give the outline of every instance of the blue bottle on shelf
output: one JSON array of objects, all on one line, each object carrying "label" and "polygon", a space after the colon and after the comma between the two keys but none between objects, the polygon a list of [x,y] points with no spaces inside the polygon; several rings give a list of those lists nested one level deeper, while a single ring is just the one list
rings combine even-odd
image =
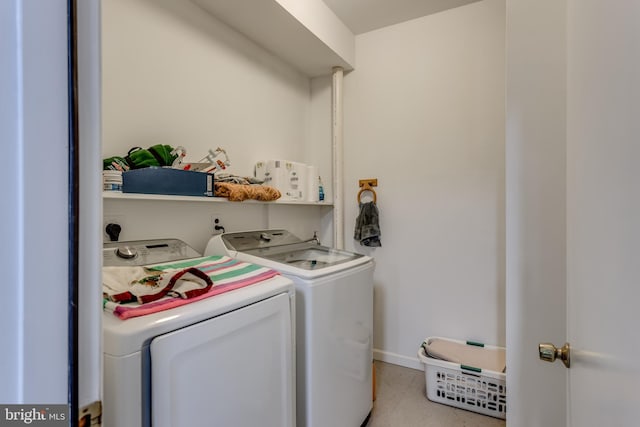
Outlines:
[{"label": "blue bottle on shelf", "polygon": [[319,201],[324,201],[325,196],[324,194],[324,190],[321,178],[319,175],[318,180],[319,199]]}]

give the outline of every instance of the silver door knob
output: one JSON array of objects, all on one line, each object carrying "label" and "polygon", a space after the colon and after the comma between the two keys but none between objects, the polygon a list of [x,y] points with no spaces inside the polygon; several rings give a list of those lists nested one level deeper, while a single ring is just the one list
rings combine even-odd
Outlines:
[{"label": "silver door knob", "polygon": [[565,343],[563,347],[559,348],[555,347],[553,344],[547,343],[539,343],[539,358],[544,361],[553,362],[557,359],[561,359],[566,368],[570,368],[570,347],[569,343]]}]

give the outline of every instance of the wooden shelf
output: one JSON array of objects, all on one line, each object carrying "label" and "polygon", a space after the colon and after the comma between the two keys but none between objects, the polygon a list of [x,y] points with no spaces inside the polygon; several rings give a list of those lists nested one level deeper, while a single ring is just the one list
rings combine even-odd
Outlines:
[{"label": "wooden shelf", "polygon": [[320,202],[316,202],[289,200],[263,201],[251,200],[247,200],[239,202],[231,201],[225,198],[217,197],[210,197],[188,196],[168,195],[129,193],[124,193],[107,191],[103,193],[103,199],[124,200],[160,201],[173,202],[187,202],[210,203],[248,204],[257,204],[268,205],[272,204],[281,205],[319,206],[332,206],[332,203],[326,201]]}]

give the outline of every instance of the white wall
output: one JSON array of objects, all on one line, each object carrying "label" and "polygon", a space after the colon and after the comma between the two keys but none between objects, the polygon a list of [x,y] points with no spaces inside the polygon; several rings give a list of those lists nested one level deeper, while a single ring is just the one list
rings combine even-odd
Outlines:
[{"label": "white wall", "polygon": [[[285,228],[302,238],[311,238],[314,231],[320,232],[319,223],[322,216],[331,212],[330,207],[307,205],[270,205],[263,203],[228,202],[228,203],[120,200],[105,199],[104,204],[104,216],[106,220],[112,219],[121,224],[123,229],[119,240],[131,240],[175,237],[183,240],[199,251],[203,251],[213,231],[213,220],[214,216],[220,219],[227,232],[267,228]],[[102,237],[107,240],[106,234]]]},{"label": "white wall", "polygon": [[144,147],[159,143],[184,146],[188,152],[187,160],[196,161],[205,156],[209,148],[226,147],[233,164],[231,172],[239,174],[252,174],[254,162],[268,158],[285,158],[301,162],[304,157],[304,145],[308,120],[309,80],[241,35],[232,30],[189,1],[111,0],[103,3],[103,151],[105,155],[118,155],[137,145]]},{"label": "white wall", "polygon": [[[323,176],[330,175],[330,139],[321,147],[311,145],[308,138],[311,88],[308,78],[187,0],[111,0],[103,3],[103,134],[103,156],[123,155],[133,146],[147,147],[159,143],[185,147],[188,153],[186,161],[197,161],[206,155],[209,148],[224,147],[233,162],[229,172],[244,176],[253,175],[253,165],[260,160],[280,158],[318,165]],[[321,229],[322,208],[288,207],[267,207],[237,203],[229,204],[132,203],[105,200],[105,214],[124,217],[122,240],[173,237],[183,238],[198,250],[203,250],[212,227],[212,213],[220,214],[227,231],[295,223],[301,238]]]},{"label": "white wall", "polygon": [[[488,0],[357,36],[357,69],[345,77],[345,184],[347,248],[372,254],[376,259],[375,343],[377,357],[419,368],[415,355],[421,340],[428,335],[442,335],[504,345],[504,0]],[[188,2],[111,0],[103,6],[103,155],[121,154],[131,146],[161,143],[186,146],[195,161],[210,147],[223,146],[230,152],[234,174],[249,174],[256,160],[281,157],[318,164],[330,199],[330,78],[309,80]],[[177,236],[201,251],[209,236],[212,214],[221,214],[226,231],[282,224],[305,232],[320,231],[323,243],[332,244],[330,210],[325,208],[226,204],[140,202],[105,200],[105,216],[124,218],[122,240]],[[379,178],[378,192],[383,234],[383,247],[372,251],[351,242],[357,207],[355,202],[358,178]]]},{"label": "white wall", "polygon": [[[500,345],[505,344],[504,247],[504,60],[505,0],[486,0],[356,36],[356,70],[345,77],[345,215],[346,247],[372,255],[376,258],[374,344],[376,358],[420,368],[415,355],[424,337],[437,335],[461,339],[473,339]],[[357,209],[358,179],[378,178],[377,192],[382,234],[382,248],[363,248],[352,239]]]}]

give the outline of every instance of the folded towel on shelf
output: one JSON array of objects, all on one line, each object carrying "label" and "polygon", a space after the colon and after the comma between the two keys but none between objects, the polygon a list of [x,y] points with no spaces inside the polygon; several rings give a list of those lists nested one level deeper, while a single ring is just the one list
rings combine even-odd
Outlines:
[{"label": "folded towel on shelf", "polygon": [[356,224],[354,234],[354,239],[359,241],[361,245],[372,247],[381,247],[380,235],[381,235],[379,223],[379,213],[375,202],[359,203],[360,211],[356,220]]},{"label": "folded towel on shelf", "polygon": [[216,182],[214,184],[214,196],[219,197],[224,197],[231,201],[241,201],[249,199],[264,201],[271,201],[279,199],[281,195],[280,191],[273,187],[262,185],[251,184],[247,185],[228,182]]}]

